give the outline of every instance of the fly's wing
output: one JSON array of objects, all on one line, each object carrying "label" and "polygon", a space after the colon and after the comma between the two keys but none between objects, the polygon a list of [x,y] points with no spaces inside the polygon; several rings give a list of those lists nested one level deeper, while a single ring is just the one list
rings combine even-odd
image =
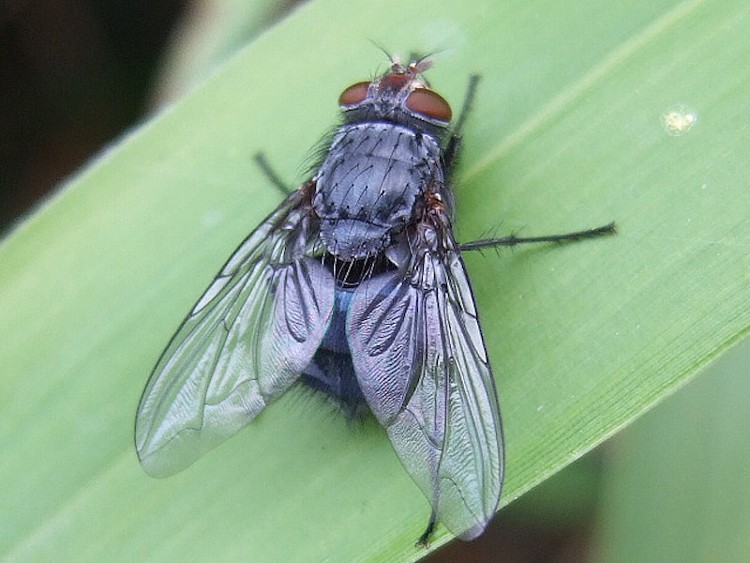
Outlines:
[{"label": "fly's wing", "polygon": [[329,322],[333,306],[334,279],[318,260],[307,256],[318,235],[310,232],[308,207],[302,203],[303,194],[299,191],[292,195],[241,244],[180,326],[152,372],[139,404],[135,428],[135,445],[143,469],[152,476],[163,477],[180,471],[248,423],[276,396],[284,392],[299,376],[320,344]]},{"label": "fly's wing", "polygon": [[477,538],[495,513],[500,495],[503,473],[502,433],[496,392],[465,267],[448,232],[442,234],[447,247],[436,252],[416,247],[411,278],[395,271],[376,276],[364,282],[357,288],[350,307],[347,330],[357,377],[369,406],[387,433],[403,465],[431,502],[434,512],[453,534],[465,539]]}]

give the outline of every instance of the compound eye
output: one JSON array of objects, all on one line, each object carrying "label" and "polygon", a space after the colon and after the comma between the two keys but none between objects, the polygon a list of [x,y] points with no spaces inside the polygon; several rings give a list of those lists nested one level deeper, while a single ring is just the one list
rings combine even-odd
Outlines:
[{"label": "compound eye", "polygon": [[341,94],[339,98],[339,105],[346,106],[358,104],[364,101],[367,97],[368,90],[371,82],[360,82],[346,88]]},{"label": "compound eye", "polygon": [[452,117],[452,111],[450,106],[447,101],[434,91],[426,88],[417,88],[410,93],[405,102],[406,107],[412,111],[426,117],[446,122],[450,121]]}]

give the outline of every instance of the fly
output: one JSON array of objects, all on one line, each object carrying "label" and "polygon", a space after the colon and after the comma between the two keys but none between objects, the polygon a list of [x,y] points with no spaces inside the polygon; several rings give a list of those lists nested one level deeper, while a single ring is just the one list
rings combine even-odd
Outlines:
[{"label": "fly", "polygon": [[453,197],[449,182],[459,147],[461,126],[478,80],[472,77],[461,115],[452,128],[452,108],[422,77],[431,63],[424,57],[405,66],[395,60],[381,77],[349,86],[338,98],[343,118],[313,176],[292,193],[242,243],[186,317],[155,366],[142,395],[136,416],[135,445],[143,469],[156,478],[175,474],[253,420],[269,403],[299,381],[332,397],[351,415],[370,411],[386,431],[403,466],[428,499],[433,509],[420,543],[426,544],[438,520],[464,541],[480,536],[497,509],[503,478],[503,437],[496,389],[461,251],[531,242],[577,240],[615,232],[613,224],[572,234],[529,238],[512,236],[458,244],[452,235]]}]

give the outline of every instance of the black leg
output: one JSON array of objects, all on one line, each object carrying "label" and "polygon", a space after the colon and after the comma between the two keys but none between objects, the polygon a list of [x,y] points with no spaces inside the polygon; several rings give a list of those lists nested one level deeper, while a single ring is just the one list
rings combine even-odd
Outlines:
[{"label": "black leg", "polygon": [[578,241],[603,236],[616,234],[616,230],[614,222],[597,228],[558,235],[554,235],[533,237],[519,237],[515,235],[498,238],[482,239],[458,245],[459,250],[463,251],[480,250],[486,248],[502,246],[514,246],[518,244],[532,243]]},{"label": "black leg", "polygon": [[461,131],[472,105],[476,92],[480,76],[472,73],[469,78],[469,82],[460,113],[451,132],[455,136],[461,136]]},{"label": "black leg", "polygon": [[285,197],[292,193],[294,190],[289,188],[271,166],[262,152],[259,152],[254,155],[254,159],[261,170],[267,177],[270,181]]},{"label": "black leg", "polygon": [[416,545],[426,548],[430,547],[430,539],[434,531],[436,524],[436,513],[432,511],[429,519],[428,524],[425,530],[416,543]]},{"label": "black leg", "polygon": [[453,126],[449,140],[444,152],[444,161],[446,169],[449,173],[455,163],[461,140],[461,132],[475,96],[478,83],[480,78],[479,75],[471,75],[469,79],[469,83],[462,107],[454,126]]}]

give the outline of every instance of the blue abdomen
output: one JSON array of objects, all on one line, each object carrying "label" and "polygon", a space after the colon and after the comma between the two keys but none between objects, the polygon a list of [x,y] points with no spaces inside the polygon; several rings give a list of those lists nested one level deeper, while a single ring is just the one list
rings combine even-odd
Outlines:
[{"label": "blue abdomen", "polygon": [[346,334],[346,318],[354,288],[343,288],[337,287],[335,293],[335,302],[331,320],[326,333],[321,344],[310,363],[304,371],[301,380],[310,387],[336,398],[345,412],[352,417],[360,416],[366,407],[365,400],[356,378]]}]

